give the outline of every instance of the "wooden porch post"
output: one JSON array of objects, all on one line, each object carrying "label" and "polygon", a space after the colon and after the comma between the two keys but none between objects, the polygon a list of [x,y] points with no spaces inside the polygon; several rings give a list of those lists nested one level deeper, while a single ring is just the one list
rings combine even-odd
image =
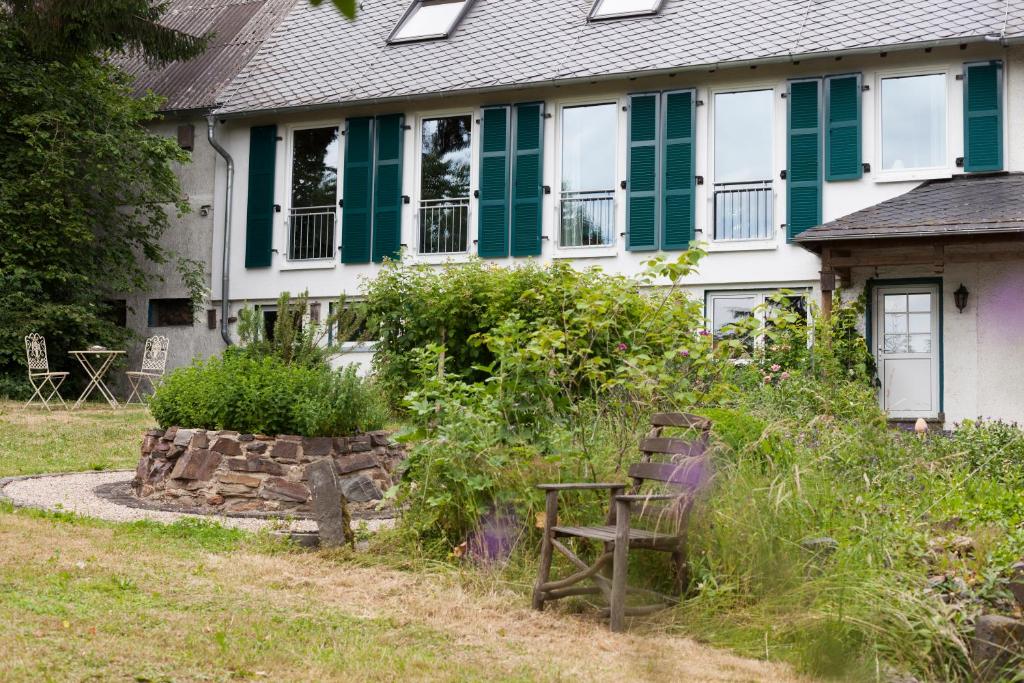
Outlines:
[{"label": "wooden porch post", "polygon": [[826,320],[831,318],[836,278],[831,261],[831,250],[828,248],[824,248],[821,255],[822,263],[822,269],[820,273],[821,303],[821,315]]}]

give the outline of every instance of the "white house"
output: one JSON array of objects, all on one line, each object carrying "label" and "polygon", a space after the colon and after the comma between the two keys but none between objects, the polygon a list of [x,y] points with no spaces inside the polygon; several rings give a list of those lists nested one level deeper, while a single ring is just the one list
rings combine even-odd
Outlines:
[{"label": "white house", "polygon": [[[893,417],[954,421],[980,413],[1024,419],[1024,402],[1015,377],[1024,370],[1012,323],[1024,313],[1010,292],[1022,291],[1024,268],[1010,245],[1024,229],[1024,198],[1014,172],[1024,172],[1024,138],[1010,123],[1024,120],[1024,0],[867,2],[631,0],[365,0],[355,21],[299,1],[217,98],[215,139],[233,162],[218,161],[213,200],[212,295],[222,305],[216,324],[232,319],[243,302],[271,305],[281,291],[307,291],[324,305],[342,293],[357,297],[384,257],[438,263],[478,256],[504,264],[561,259],[623,273],[637,273],[653,254],[682,250],[694,240],[706,243],[709,255],[685,286],[705,303],[709,324],[717,329],[749,311],[772,292],[784,287],[816,298],[842,284],[848,295],[868,287],[876,304],[864,326],[879,347],[880,399]],[[906,261],[885,247],[896,226],[858,213],[897,200],[902,214],[934,226],[936,209],[973,201],[972,222],[1001,228],[968,232],[961,220],[898,242],[914,257]],[[953,299],[961,281],[970,293],[961,315]],[[1003,188],[998,210],[986,211],[992,187]],[[921,192],[929,193],[926,212],[915,218]],[[987,243],[975,261],[962,254]]]}]

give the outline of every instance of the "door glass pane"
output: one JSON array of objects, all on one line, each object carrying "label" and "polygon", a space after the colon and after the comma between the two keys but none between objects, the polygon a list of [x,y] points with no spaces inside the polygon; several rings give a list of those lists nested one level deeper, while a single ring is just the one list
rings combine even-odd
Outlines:
[{"label": "door glass pane", "polygon": [[908,351],[908,340],[907,335],[899,334],[891,335],[887,334],[884,338],[884,353],[904,353]]},{"label": "door glass pane", "polygon": [[910,311],[919,312],[927,312],[931,310],[931,294],[910,294],[908,297]]},{"label": "door glass pane", "polygon": [[468,239],[469,184],[471,164],[471,116],[464,115],[423,120],[421,129],[419,232],[419,253],[454,253],[467,251]]},{"label": "door glass pane", "polygon": [[885,314],[885,334],[901,334],[907,332],[907,315],[900,313],[895,314]]},{"label": "door glass pane", "polygon": [[895,295],[891,294],[887,294],[884,298],[884,310],[887,312],[903,312],[907,310],[907,296],[902,294]]},{"label": "door glass pane", "polygon": [[884,170],[916,169],[946,166],[946,76],[942,74],[882,79],[881,92],[882,166]]},{"label": "door glass pane", "polygon": [[931,333],[931,315],[928,313],[914,313],[909,315],[909,331],[912,333]]},{"label": "door glass pane", "polygon": [[912,353],[931,353],[931,334],[913,334],[909,336],[909,351]]},{"label": "door glass pane", "polygon": [[617,123],[617,112],[614,103],[564,108],[562,112],[560,202],[560,246],[590,246],[612,244],[614,225],[615,149]]}]

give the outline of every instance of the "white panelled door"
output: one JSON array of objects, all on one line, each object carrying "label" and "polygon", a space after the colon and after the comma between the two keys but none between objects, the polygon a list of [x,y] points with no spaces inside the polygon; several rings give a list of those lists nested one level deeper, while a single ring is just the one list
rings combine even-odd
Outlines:
[{"label": "white panelled door", "polygon": [[937,417],[940,409],[939,393],[940,335],[940,303],[937,285],[913,285],[915,286],[882,287],[875,290],[874,314],[874,336],[879,377],[881,382],[880,404],[890,417],[899,418]]}]

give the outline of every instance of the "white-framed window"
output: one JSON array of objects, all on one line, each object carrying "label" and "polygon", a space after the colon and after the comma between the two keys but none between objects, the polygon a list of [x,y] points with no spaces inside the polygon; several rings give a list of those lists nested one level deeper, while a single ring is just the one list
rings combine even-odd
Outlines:
[{"label": "white-framed window", "polygon": [[[721,290],[706,293],[706,318],[715,341],[730,338],[734,333],[729,326],[754,316],[762,323],[771,315],[770,307],[779,306],[809,319],[808,297],[810,292],[803,290],[787,290],[779,304],[772,300],[781,290]],[[747,338],[742,341],[751,350],[764,340]]]},{"label": "white-framed window", "polygon": [[339,145],[339,129],[337,125],[295,128],[290,131],[288,182],[289,187],[288,200],[286,255],[288,261],[333,261],[336,255]]},{"label": "white-framed window", "polygon": [[773,159],[774,91],[770,88],[731,92],[715,92],[713,98],[713,189],[714,241],[769,240],[774,236],[774,195],[772,179]]},{"label": "white-framed window", "polygon": [[564,105],[560,111],[559,150],[558,247],[568,248],[612,246],[615,242],[615,179],[619,116],[617,102]]},{"label": "white-framed window", "polygon": [[[327,328],[327,345],[333,345],[337,340],[343,351],[371,351],[377,340],[368,338],[366,321],[364,317],[354,329],[341,330],[342,325],[350,329],[350,321],[341,320]],[[345,309],[358,306],[362,303],[362,299],[346,299]],[[337,310],[338,301],[331,301],[328,305],[328,315],[333,316]]]},{"label": "white-framed window", "polygon": [[878,166],[882,174],[898,175],[918,171],[940,171],[948,169],[948,74],[944,72],[921,74],[901,74],[883,75],[879,77],[878,134]]},{"label": "white-framed window", "polygon": [[421,254],[455,254],[468,252],[470,217],[470,185],[472,162],[472,114],[466,113],[425,117],[420,120],[420,148],[418,162],[418,184],[419,192],[417,218],[417,251]]},{"label": "white-framed window", "polygon": [[388,39],[388,43],[395,43],[448,38],[471,5],[473,0],[414,0]]},{"label": "white-framed window", "polygon": [[608,19],[655,14],[659,11],[664,0],[594,0],[589,17],[590,20],[601,19]]}]

